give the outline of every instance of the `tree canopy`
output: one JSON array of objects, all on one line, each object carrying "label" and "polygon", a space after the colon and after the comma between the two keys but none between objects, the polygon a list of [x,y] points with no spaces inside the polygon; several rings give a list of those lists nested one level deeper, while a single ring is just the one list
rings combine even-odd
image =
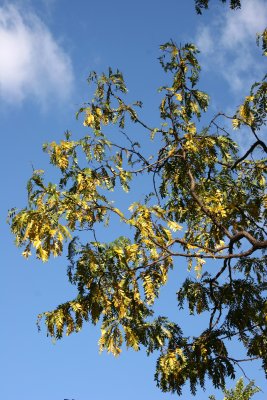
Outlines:
[{"label": "tree canopy", "polygon": [[[157,351],[155,382],[161,390],[181,394],[183,385],[188,381],[194,395],[198,386],[205,387],[205,378],[209,378],[215,387],[224,388],[226,377],[235,378],[235,368],[243,361],[261,360],[263,368],[267,372],[267,346],[266,257],[263,253],[267,246],[266,234],[267,200],[265,189],[266,159],[267,148],[259,133],[266,123],[266,76],[254,84],[241,105],[230,115],[220,112],[203,125],[202,118],[209,105],[209,96],[198,88],[200,68],[197,58],[198,50],[192,43],[180,47],[171,41],[161,46],[160,63],[167,76],[168,83],[160,87],[161,99],[156,122],[142,120],[140,100],[130,105],[127,101],[127,89],[122,73],[111,69],[105,74],[91,73],[88,80],[94,88],[94,97],[78,111],[77,117],[82,118],[86,136],[75,139],[68,131],[59,143],[53,142],[45,145],[44,150],[60,173],[59,182],[46,182],[43,171],[35,170],[28,184],[28,206],[21,210],[11,210],[11,229],[26,258],[34,251],[37,258],[45,262],[52,256],[60,256],[67,242],[69,282],[77,287],[77,297],[59,305],[55,310],[44,312],[39,318],[45,320],[48,334],[57,339],[81,330],[84,322],[101,325],[100,350],[106,350],[118,356],[124,343],[135,350],[145,348],[148,355]],[[208,321],[201,333],[184,334],[182,322],[169,320],[168,315],[156,315],[154,305],[162,286],[166,284],[170,269],[187,269],[191,272],[177,291],[177,308],[188,310],[189,315],[208,315]],[[136,189],[136,179],[148,189],[143,199],[134,191],[135,201],[125,208],[119,201],[122,189],[126,192]],[[109,229],[109,223],[123,226],[124,234],[109,242],[102,241],[104,228]],[[229,349],[230,339],[239,339],[247,355],[237,360]],[[230,126],[235,130],[239,130],[250,136],[251,144],[245,149],[239,147]],[[150,137],[151,147],[141,145],[133,133],[134,129],[145,138]],[[265,51],[267,30],[260,36]],[[117,139],[116,130],[122,132],[121,139]],[[115,204],[113,191],[119,192]]]}]

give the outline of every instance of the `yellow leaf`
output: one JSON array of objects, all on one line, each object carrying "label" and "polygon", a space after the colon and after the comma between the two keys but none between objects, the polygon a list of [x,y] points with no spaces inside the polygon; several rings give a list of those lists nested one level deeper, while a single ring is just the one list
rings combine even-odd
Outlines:
[{"label": "yellow leaf", "polygon": [[161,338],[158,336],[156,336],[156,338],[158,342],[161,346],[163,346],[163,342]]},{"label": "yellow leaf", "polygon": [[238,119],[234,118],[232,121],[233,130],[234,129],[238,129],[240,126],[240,121]]},{"label": "yellow leaf", "polygon": [[33,245],[37,250],[41,245],[41,239],[40,241],[39,237],[36,237],[33,241]]},{"label": "yellow leaf", "polygon": [[178,222],[172,221],[168,221],[167,225],[168,225],[171,230],[175,232],[175,231],[183,229],[182,228],[182,226],[177,223]]},{"label": "yellow leaf", "polygon": [[178,101],[182,101],[182,97],[181,93],[176,93],[175,96]]},{"label": "yellow leaf", "polygon": [[46,262],[48,259],[48,254],[46,250],[45,250],[41,247],[39,247],[38,250],[38,255],[40,259],[44,262]]},{"label": "yellow leaf", "polygon": [[128,209],[131,213],[137,205],[137,203],[135,202],[131,204]]},{"label": "yellow leaf", "polygon": [[202,271],[203,264],[205,264],[205,260],[204,260],[201,258],[197,258],[197,264],[194,269],[195,269],[197,278],[200,279]]},{"label": "yellow leaf", "polygon": [[114,251],[118,256],[119,254],[119,258],[120,257],[124,255],[124,251],[120,248],[116,247],[114,247]]},{"label": "yellow leaf", "polygon": [[96,113],[98,116],[102,116],[102,111],[98,106],[96,109]]},{"label": "yellow leaf", "polygon": [[264,176],[262,175],[259,180],[259,181],[260,186],[265,186],[265,181],[266,183]]},{"label": "yellow leaf", "polygon": [[152,259],[157,259],[158,258],[158,254],[156,248],[151,248],[150,251]]},{"label": "yellow leaf", "polygon": [[194,113],[198,113],[199,112],[199,108],[197,103],[193,102],[190,103],[191,107],[191,108]]},{"label": "yellow leaf", "polygon": [[86,116],[86,118],[83,124],[85,126],[91,126],[94,121],[94,115],[90,113],[89,112]]},{"label": "yellow leaf", "polygon": [[175,48],[173,48],[172,53],[173,58],[174,57],[178,55],[178,50],[175,46]]}]

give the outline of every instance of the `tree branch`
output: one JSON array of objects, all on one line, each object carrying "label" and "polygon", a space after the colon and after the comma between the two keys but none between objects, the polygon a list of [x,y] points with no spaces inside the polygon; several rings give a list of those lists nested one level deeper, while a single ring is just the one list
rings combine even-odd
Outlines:
[{"label": "tree branch", "polygon": [[264,142],[258,139],[247,151],[242,157],[237,160],[236,161],[231,168],[232,170],[235,169],[238,164],[244,160],[245,160],[248,155],[252,153],[254,149],[258,146],[261,146],[267,154],[267,147]]}]

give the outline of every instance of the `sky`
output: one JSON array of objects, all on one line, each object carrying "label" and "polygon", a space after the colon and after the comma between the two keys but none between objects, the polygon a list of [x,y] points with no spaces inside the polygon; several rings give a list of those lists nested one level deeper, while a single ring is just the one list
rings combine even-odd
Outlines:
[{"label": "sky", "polygon": [[[52,180],[54,172],[42,150],[42,143],[60,140],[68,128],[76,139],[85,133],[82,121],[76,121],[75,114],[79,107],[89,99],[90,91],[86,80],[91,70],[106,71],[109,66],[122,70],[129,88],[129,96],[144,102],[147,117],[153,120],[156,116],[159,99],[156,89],[166,82],[158,62],[159,46],[171,38],[178,43],[195,42],[201,51],[200,60],[203,68],[200,88],[211,95],[211,112],[225,111],[233,112],[246,94],[251,83],[263,76],[266,65],[255,43],[256,33],[262,31],[267,22],[267,0],[245,0],[242,9],[234,12],[217,2],[201,16],[195,14],[193,0],[153,0],[128,2],[124,0],[98,0],[19,0],[15,1],[0,1],[0,77],[1,187],[1,221],[2,239],[0,243],[1,269],[1,287],[0,291],[1,317],[0,337],[2,382],[0,386],[0,398],[7,400],[92,400],[151,399],[155,400],[174,399],[175,395],[163,394],[157,389],[153,380],[155,357],[146,357],[144,350],[137,353],[124,351],[119,358],[98,352],[99,327],[84,326],[83,330],[55,344],[47,337],[44,328],[39,334],[36,327],[36,314],[52,309],[75,295],[75,290],[68,283],[66,273],[66,261],[63,257],[43,263],[32,258],[25,260],[15,246],[6,221],[8,209],[14,207],[23,208],[26,204],[26,183],[33,169],[45,169]],[[266,399],[267,386],[258,364],[248,367],[249,374],[265,393],[256,394],[255,400]],[[171,276],[175,284],[163,289],[160,308],[169,308],[171,293],[175,293],[179,275],[175,270]],[[216,392],[207,381],[207,392],[198,391],[196,399],[208,399],[209,395]],[[237,133],[236,139],[242,147],[250,139]],[[181,399],[192,398],[186,386]],[[195,321],[184,320],[185,330]],[[169,313],[174,314],[179,311],[174,306]]]}]

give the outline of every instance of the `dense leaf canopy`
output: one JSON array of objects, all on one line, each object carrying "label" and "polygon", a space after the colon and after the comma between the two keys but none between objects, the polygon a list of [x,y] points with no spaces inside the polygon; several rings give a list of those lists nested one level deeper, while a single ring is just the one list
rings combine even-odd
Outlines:
[{"label": "dense leaf canopy", "polygon": [[[179,47],[172,41],[161,46],[160,63],[170,82],[160,88],[161,99],[156,123],[147,123],[140,117],[142,102],[128,104],[126,100],[127,89],[121,72],[110,69],[107,74],[97,75],[94,71],[88,79],[95,89],[93,99],[79,110],[78,117],[82,116],[86,132],[84,137],[74,140],[68,131],[60,143],[53,142],[44,146],[52,164],[59,170],[61,176],[58,183],[46,183],[42,171],[35,171],[28,184],[29,204],[25,209],[10,212],[11,228],[18,246],[23,246],[23,256],[28,257],[33,249],[38,259],[45,260],[62,254],[64,243],[68,241],[69,281],[77,287],[77,297],[40,316],[45,319],[49,335],[58,339],[81,329],[84,321],[101,325],[100,349],[119,355],[123,344],[135,350],[145,348],[148,354],[158,351],[155,378],[160,390],[181,393],[182,387],[189,380],[193,395],[198,384],[204,387],[206,377],[210,379],[215,387],[224,387],[226,377],[235,378],[235,367],[245,360],[261,359],[264,370],[267,370],[267,346],[266,257],[263,253],[267,246],[266,234],[267,198],[265,191],[266,162],[264,158],[267,148],[259,134],[266,122],[266,77],[254,84],[244,101],[232,115],[219,113],[202,127],[200,121],[209,104],[209,96],[198,88],[200,67],[197,60],[197,48],[191,44]],[[198,314],[208,315],[208,322],[199,335],[193,332],[187,337],[183,332],[182,322],[172,321],[166,316],[155,316],[154,304],[167,280],[170,269],[186,269],[186,264],[190,273],[181,287],[177,288],[178,307],[183,308],[196,318]],[[114,202],[113,190],[122,196],[121,187],[127,192],[136,187],[136,179],[149,189],[143,200],[136,194],[136,201],[125,208]],[[120,236],[111,242],[102,241],[104,225],[108,229],[110,220],[111,225],[119,222],[128,235]],[[229,352],[228,343],[236,337],[242,343],[246,356],[240,361]],[[231,126],[249,136],[247,149],[240,149],[230,134]],[[151,139],[150,152],[127,133],[133,130]],[[116,126],[122,140],[113,140]],[[262,38],[266,44],[266,31]]]}]

